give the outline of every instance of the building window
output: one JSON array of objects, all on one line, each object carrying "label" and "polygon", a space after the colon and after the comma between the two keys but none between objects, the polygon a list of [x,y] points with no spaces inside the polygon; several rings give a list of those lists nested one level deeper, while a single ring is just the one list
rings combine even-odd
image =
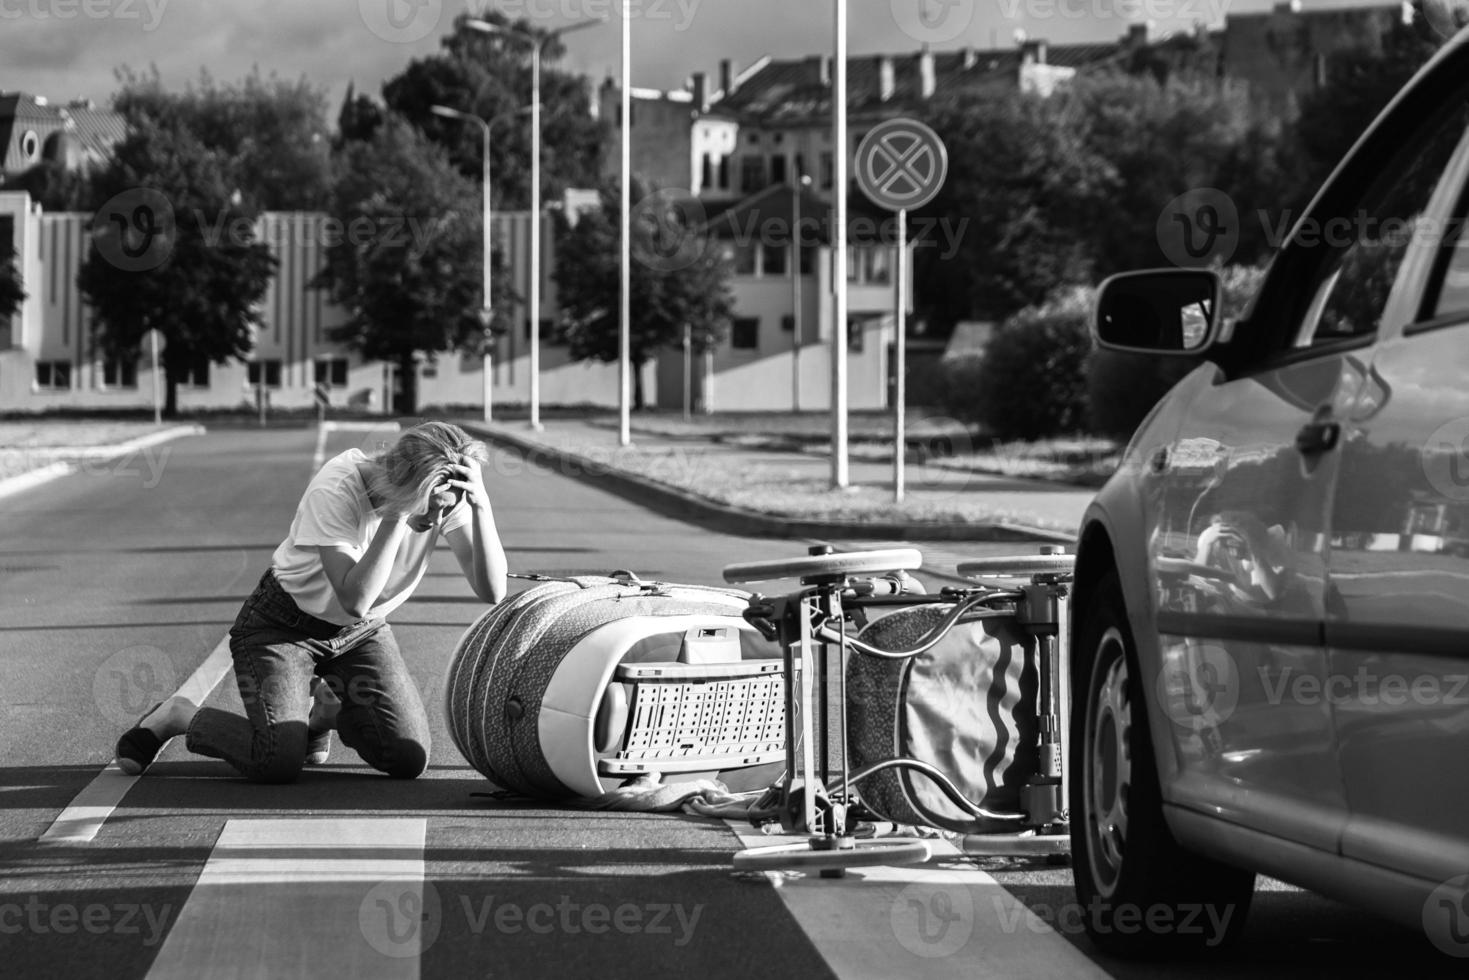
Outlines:
[{"label": "building window", "polygon": [[776,155],[771,157],[770,162],[770,182],[774,184],[785,184],[787,181],[787,158],[783,155]]},{"label": "building window", "polygon": [[781,328],[783,332],[794,333],[795,323],[795,318],[793,314],[782,315],[781,324]]},{"label": "building window", "polygon": [[700,183],[702,188],[707,189],[712,188],[714,181],[714,166],[712,154],[706,152],[703,154],[702,159]]},{"label": "building window", "polygon": [[813,275],[816,250],[816,248],[809,245],[803,245],[800,250],[800,275],[805,276]]},{"label": "building window", "polygon": [[281,389],[281,372],[282,362],[278,359],[270,359],[263,361],[253,361],[248,363],[248,382],[253,386],[260,386],[262,382],[262,365],[263,369],[264,386],[269,389]]},{"label": "building window", "polygon": [[805,161],[803,154],[797,153],[794,158],[794,179],[798,184],[802,178],[807,175],[807,171]]},{"label": "building window", "polygon": [[347,358],[340,357],[320,358],[315,361],[315,384],[335,388],[345,388],[348,383],[348,373],[349,363]]},{"label": "building window", "polygon": [[756,350],[759,346],[759,318],[738,318],[733,321],[731,335],[731,344],[734,349]]},{"label": "building window", "polygon": [[886,285],[891,282],[891,254],[889,248],[882,246],[863,248],[863,267],[864,281],[869,284]]},{"label": "building window", "polygon": [[34,161],[38,159],[40,151],[40,143],[38,135],[35,131],[29,130],[23,134],[20,145],[21,151],[27,161]]},{"label": "building window", "polygon": [[756,272],[756,255],[754,243],[731,243],[725,247],[725,258],[732,266],[733,274],[737,276],[754,276]]},{"label": "building window", "polygon": [[201,357],[196,359],[186,368],[180,382],[180,386],[197,389],[207,389],[210,385],[210,374],[211,366],[208,358]]},{"label": "building window", "polygon": [[730,159],[728,155],[721,155],[719,160],[718,169],[718,185],[721,190],[728,190],[730,187]]},{"label": "building window", "polygon": [[787,247],[783,245],[769,244],[763,244],[762,251],[761,271],[763,275],[774,277],[787,275]]},{"label": "building window", "polygon": [[39,390],[48,391],[66,391],[71,389],[71,363],[67,361],[37,361],[35,367],[36,386]]},{"label": "building window", "polygon": [[750,145],[760,145],[760,133],[755,131],[748,132],[748,141]]},{"label": "building window", "polygon": [[766,168],[766,160],[763,156],[756,154],[750,154],[743,157],[741,169],[741,191],[745,193],[754,193],[764,189],[767,185]]},{"label": "building window", "polygon": [[821,154],[821,162],[820,185],[822,189],[832,189],[834,182],[834,158],[832,153],[828,151]]},{"label": "building window", "polygon": [[137,363],[135,359],[129,358],[109,358],[104,361],[103,382],[105,388],[132,389],[137,388]]}]

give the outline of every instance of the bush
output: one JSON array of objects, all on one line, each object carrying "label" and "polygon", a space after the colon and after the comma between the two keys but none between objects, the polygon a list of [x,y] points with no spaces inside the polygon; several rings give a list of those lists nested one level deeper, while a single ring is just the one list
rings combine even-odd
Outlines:
[{"label": "bush", "polygon": [[945,408],[961,420],[980,423],[988,435],[1001,440],[1031,440],[1080,432],[1086,416],[1085,361],[1091,346],[1086,310],[1069,294],[1062,301],[1020,312],[999,328],[983,353],[952,358],[945,362]]},{"label": "bush", "polygon": [[[1169,358],[1095,350],[1086,363],[1086,387],[1089,424],[1095,433],[1121,439],[1129,438],[1161,398],[1199,364],[1199,358]],[[1223,281],[1223,316],[1236,319],[1243,313],[1263,278],[1263,269],[1235,266],[1220,270]]]}]

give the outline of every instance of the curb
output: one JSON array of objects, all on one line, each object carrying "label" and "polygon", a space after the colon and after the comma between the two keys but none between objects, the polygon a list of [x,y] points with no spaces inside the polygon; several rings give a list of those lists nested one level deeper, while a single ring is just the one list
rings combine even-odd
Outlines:
[{"label": "curb", "polygon": [[1073,533],[1000,521],[968,523],[867,523],[786,518],[718,503],[639,475],[616,470],[577,454],[549,447],[505,432],[470,423],[463,427],[501,448],[517,452],[531,464],[559,465],[561,474],[599,488],[663,514],[723,534],[795,539],[806,538],[858,539],[883,538],[917,541],[1044,542],[1075,544]]},{"label": "curb", "polygon": [[55,450],[56,455],[70,458],[39,467],[0,481],[0,498],[11,496],[75,472],[78,465],[70,460],[91,460],[112,458],[188,436],[202,435],[207,432],[204,426],[195,424],[177,426],[121,443],[108,446],[82,446]]}]

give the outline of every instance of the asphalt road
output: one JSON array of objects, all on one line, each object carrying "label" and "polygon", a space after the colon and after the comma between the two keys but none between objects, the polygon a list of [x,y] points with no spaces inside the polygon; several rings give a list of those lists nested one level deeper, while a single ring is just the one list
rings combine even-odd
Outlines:
[{"label": "asphalt road", "polygon": [[[342,896],[241,873],[219,888],[246,893],[273,925],[220,941],[274,949],[314,976],[363,976],[352,951],[367,939],[383,963],[394,959],[393,936],[373,936],[368,916],[394,862],[421,860],[422,892],[412,904],[390,886],[383,909],[411,914],[423,925],[414,963],[426,977],[830,976],[824,950],[873,941],[840,901],[821,922],[796,914],[778,879],[734,875],[728,862],[739,841],[723,822],[688,817],[590,813],[497,803],[478,795],[487,785],[457,754],[444,727],[441,682],[458,635],[482,612],[446,550],[438,554],[420,594],[394,616],[394,626],[434,723],[432,770],[413,783],[387,782],[337,744],[329,766],[307,771],[294,786],[246,785],[222,764],[191,758],[177,741],[130,790],[90,843],[37,843],[57,817],[109,762],[118,734],[153,702],[173,692],[207,660],[267,562],[312,471],[315,431],[222,431],[177,442],[48,484],[0,502],[0,860],[0,975],[121,978],[169,975],[169,935],[214,894],[214,873],[228,867],[220,837],[231,823],[335,820],[343,835],[363,819],[421,831],[421,851],[394,846],[371,851],[348,902],[356,931],[341,927]],[[731,538],[693,529],[556,474],[525,470],[516,459],[499,454],[488,472],[500,527],[515,571],[594,573],[625,567],[668,581],[713,582],[725,562],[801,555],[805,543]],[[1075,929],[1033,937],[1037,953],[1069,942],[1114,976],[1299,977],[1462,974],[1462,963],[1442,958],[1420,937],[1299,890],[1264,884],[1243,945],[1227,954],[1187,964],[1136,965],[1099,960]],[[996,863],[987,872],[1044,920],[1071,899],[1067,871]],[[914,955],[888,973],[932,977],[965,963],[962,954],[945,963]],[[325,852],[299,848],[275,857],[309,878]],[[335,432],[325,444],[328,455],[382,438],[382,433]],[[211,703],[239,703],[228,678],[211,694]],[[1013,544],[968,548],[975,556],[1015,551]],[[807,882],[802,887],[853,888],[851,882]],[[967,950],[983,966],[985,950]]]}]

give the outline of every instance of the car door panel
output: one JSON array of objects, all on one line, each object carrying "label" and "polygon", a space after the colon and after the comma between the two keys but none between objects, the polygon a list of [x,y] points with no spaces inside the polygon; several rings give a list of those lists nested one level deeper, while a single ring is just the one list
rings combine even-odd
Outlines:
[{"label": "car door panel", "polygon": [[1326,624],[1342,773],[1352,818],[1342,844],[1345,855],[1440,881],[1469,868],[1469,547],[1469,323],[1384,341],[1373,364],[1376,395],[1357,408],[1343,450],[1343,480],[1335,504],[1331,570],[1335,593]]},{"label": "car door panel", "polygon": [[1355,399],[1364,374],[1360,359],[1348,352],[1306,355],[1232,380],[1222,375],[1191,404],[1172,448],[1152,551],[1162,660],[1158,690],[1179,770],[1169,791],[1170,801],[1324,850],[1335,851],[1346,820],[1329,706],[1281,697],[1282,686],[1324,683],[1328,668],[1322,642],[1326,588],[1327,515],[1338,468],[1335,452],[1303,454],[1295,446],[1297,434],[1314,422],[1346,413]]}]

